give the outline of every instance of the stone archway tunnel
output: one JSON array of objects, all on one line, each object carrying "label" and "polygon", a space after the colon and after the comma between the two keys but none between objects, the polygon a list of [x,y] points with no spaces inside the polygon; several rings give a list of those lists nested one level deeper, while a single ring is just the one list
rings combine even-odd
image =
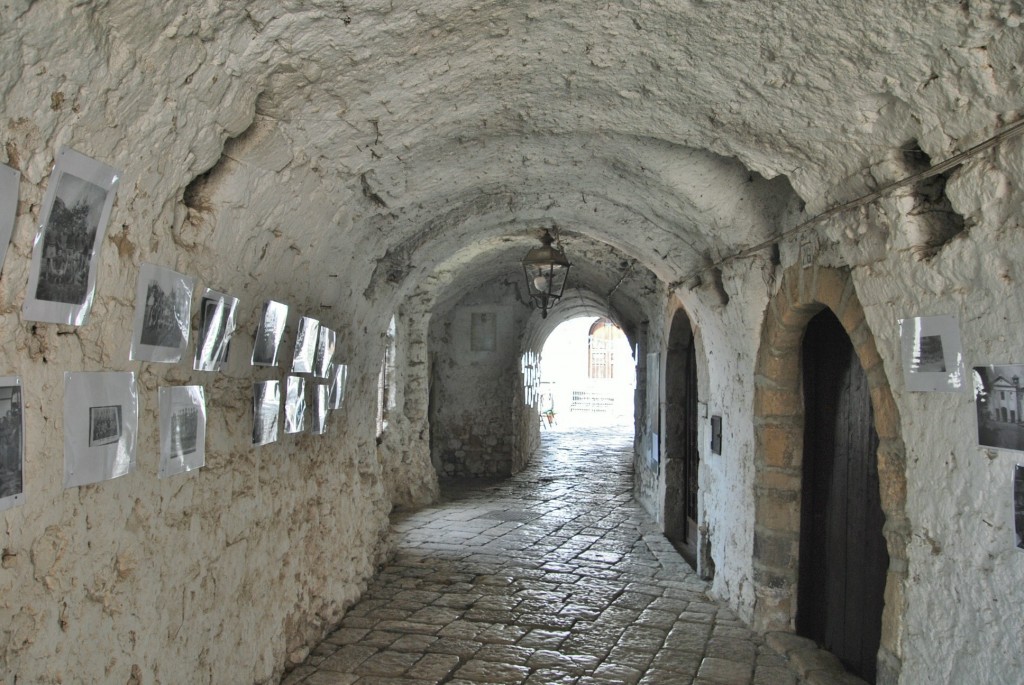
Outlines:
[{"label": "stone archway tunnel", "polygon": [[[637,432],[629,458],[638,480],[634,500],[664,529],[668,464],[676,458],[665,408],[672,319],[686,314],[695,362],[696,505],[689,510],[711,596],[747,627],[787,635],[795,629],[803,411],[799,343],[808,312],[825,305],[839,314],[870,378],[883,447],[877,456],[890,556],[878,681],[889,683],[1022,681],[1024,573],[1013,501],[1016,444],[978,444],[978,405],[967,382],[920,393],[901,350],[900,319],[948,316],[927,343],[935,369],[1021,364],[1024,167],[1024,34],[1021,2],[902,3],[842,0],[510,3],[252,2],[9,2],[0,8],[0,241],[8,245],[0,273],[4,375],[0,377],[0,682],[273,682],[343,621],[391,554],[390,517],[434,505],[453,439],[479,473],[529,469],[538,450],[537,414],[525,399],[523,366],[559,317],[600,310],[622,326],[638,355]],[[348,366],[344,404],[327,415],[326,433],[297,432],[254,446],[253,425],[277,424],[277,413],[254,416],[254,392],[301,376],[312,404],[322,379],[290,368],[301,316],[315,319],[338,333],[334,362]],[[189,336],[179,361],[140,360],[131,349],[139,278],[154,265],[195,282],[189,313],[174,319]],[[161,389],[201,386],[206,425],[202,467],[162,478]],[[519,261],[544,229],[554,229],[574,264],[568,294],[545,321],[524,305]],[[238,298],[233,338],[219,371],[193,368],[205,289]],[[282,359],[275,367],[250,363],[266,301],[288,304]],[[64,373],[117,373],[138,404],[94,392],[82,400]],[[77,459],[114,478],[77,485]],[[494,324],[492,335],[474,349],[473,317]],[[83,310],[54,321],[31,304],[42,293],[45,311]],[[108,418],[93,436],[86,410]],[[842,291],[832,292],[827,274],[842,274]],[[92,294],[60,301],[85,284]]]}]

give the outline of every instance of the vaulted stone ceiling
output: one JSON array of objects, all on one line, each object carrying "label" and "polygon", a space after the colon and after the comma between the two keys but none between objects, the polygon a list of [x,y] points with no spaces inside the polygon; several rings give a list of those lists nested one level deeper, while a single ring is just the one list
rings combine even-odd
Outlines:
[{"label": "vaulted stone ceiling", "polygon": [[[93,155],[135,162],[133,192],[156,195],[170,187],[197,212],[215,195],[223,206],[244,207],[246,225],[278,226],[297,248],[318,252],[311,269],[320,274],[353,253],[354,292],[373,293],[382,282],[404,293],[434,271],[511,253],[500,238],[514,235],[526,244],[539,226],[551,224],[610,246],[625,260],[636,259],[665,282],[680,279],[724,255],[771,238],[787,226],[863,189],[863,171],[876,166],[871,184],[892,179],[876,167],[910,143],[939,160],[989,134],[1022,105],[1020,2],[746,2],[738,0],[681,0],[674,2],[525,2],[505,3],[275,2],[238,4],[120,2],[67,6],[68,21],[54,32],[54,13],[42,3],[16,2],[5,12],[4,63],[23,65],[0,76],[0,91],[25,112],[10,122],[25,142],[49,140],[68,109],[80,118]],[[52,153],[41,149],[15,149],[29,178],[44,176]],[[241,249],[247,232],[219,230],[204,237],[220,253]],[[142,161],[129,151],[165,145],[174,149],[174,160]],[[577,274],[601,281],[600,264],[580,263]],[[181,213],[165,204],[163,221]]]}]

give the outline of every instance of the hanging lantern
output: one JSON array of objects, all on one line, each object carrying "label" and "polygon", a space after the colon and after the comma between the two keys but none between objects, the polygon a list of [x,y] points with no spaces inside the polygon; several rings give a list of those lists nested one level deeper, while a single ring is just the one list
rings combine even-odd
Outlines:
[{"label": "hanging lantern", "polygon": [[569,269],[571,265],[562,251],[553,245],[554,241],[548,229],[545,229],[544,234],[540,239],[543,245],[530,250],[522,261],[527,287],[532,301],[542,312],[542,318],[546,318],[548,311],[563,294]]}]

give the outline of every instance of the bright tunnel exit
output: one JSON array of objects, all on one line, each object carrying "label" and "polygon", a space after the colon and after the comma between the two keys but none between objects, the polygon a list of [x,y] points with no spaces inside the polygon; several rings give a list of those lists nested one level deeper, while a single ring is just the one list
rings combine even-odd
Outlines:
[{"label": "bright tunnel exit", "polygon": [[607,318],[578,317],[559,325],[546,340],[542,350],[540,362],[539,405],[542,431],[589,426],[616,426],[632,432],[634,424],[634,391],[636,383],[636,364],[627,338],[621,329]]}]

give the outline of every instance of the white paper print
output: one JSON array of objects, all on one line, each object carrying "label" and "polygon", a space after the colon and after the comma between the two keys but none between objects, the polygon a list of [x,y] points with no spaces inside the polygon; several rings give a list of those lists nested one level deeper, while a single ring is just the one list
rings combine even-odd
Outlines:
[{"label": "white paper print", "polygon": [[286,382],[285,421],[285,433],[290,434],[303,432],[305,428],[306,403],[305,398],[305,379],[298,376],[288,376]]},{"label": "white paper print", "polygon": [[254,383],[253,388],[253,422],[252,445],[263,445],[278,441],[278,419],[280,412],[280,381],[273,380]]},{"label": "white paper print", "polygon": [[343,404],[345,396],[345,388],[347,380],[348,368],[346,364],[335,364],[332,368],[331,373],[329,399],[330,405],[330,409],[335,410],[340,409]]},{"label": "white paper print", "polygon": [[200,321],[195,353],[194,370],[207,371],[221,371],[226,366],[230,345],[230,341],[235,329],[238,299],[206,288],[200,303]]},{"label": "white paper print", "polygon": [[144,263],[140,269],[136,293],[136,309],[130,353],[130,359],[157,362],[179,362],[187,346],[191,322],[191,302],[195,279],[166,268]]},{"label": "white paper print", "polygon": [[138,404],[135,374],[128,372],[107,372],[77,373],[65,372],[64,443],[65,465],[64,487],[78,486],[116,478],[131,472],[135,469],[138,416]]},{"label": "white paper print", "polygon": [[15,222],[19,192],[20,172],[5,165],[0,165],[0,269],[2,267],[11,238]]},{"label": "white paper print", "polygon": [[0,512],[24,503],[24,435],[23,410],[21,379],[17,377],[0,377]]},{"label": "white paper print", "polygon": [[60,149],[43,201],[43,208],[33,250],[27,294],[23,309],[24,320],[82,325],[86,320],[95,295],[96,268],[99,260],[99,251],[110,214],[120,176],[119,171],[66,147]]},{"label": "white paper print", "polygon": [[294,357],[291,372],[296,373],[312,373],[318,339],[319,320],[304,316],[300,320],[296,338]]},{"label": "white paper print", "polygon": [[966,388],[962,348],[957,318],[950,316],[900,318],[901,355],[906,388],[910,391],[929,392],[960,392]]},{"label": "white paper print", "polygon": [[276,366],[278,362],[278,355],[286,324],[289,307],[285,304],[268,299],[264,304],[254,343],[251,365]]},{"label": "white paper print", "polygon": [[330,368],[333,358],[336,346],[336,332],[321,325],[319,329],[316,351],[314,361],[313,374],[317,377],[325,379],[329,377]]},{"label": "white paper print", "polygon": [[158,477],[163,478],[201,468],[205,465],[205,448],[206,416],[204,390],[202,386],[187,386],[159,387],[161,456]]},{"label": "white paper print", "polygon": [[1024,365],[991,365],[974,367],[972,373],[974,389],[978,431],[978,441],[981,446],[1018,451],[1024,451],[1024,386],[1021,381],[1024,377]]},{"label": "white paper print", "polygon": [[326,433],[327,425],[327,419],[329,407],[329,385],[319,383],[312,386],[311,399],[311,433],[319,435]]}]

